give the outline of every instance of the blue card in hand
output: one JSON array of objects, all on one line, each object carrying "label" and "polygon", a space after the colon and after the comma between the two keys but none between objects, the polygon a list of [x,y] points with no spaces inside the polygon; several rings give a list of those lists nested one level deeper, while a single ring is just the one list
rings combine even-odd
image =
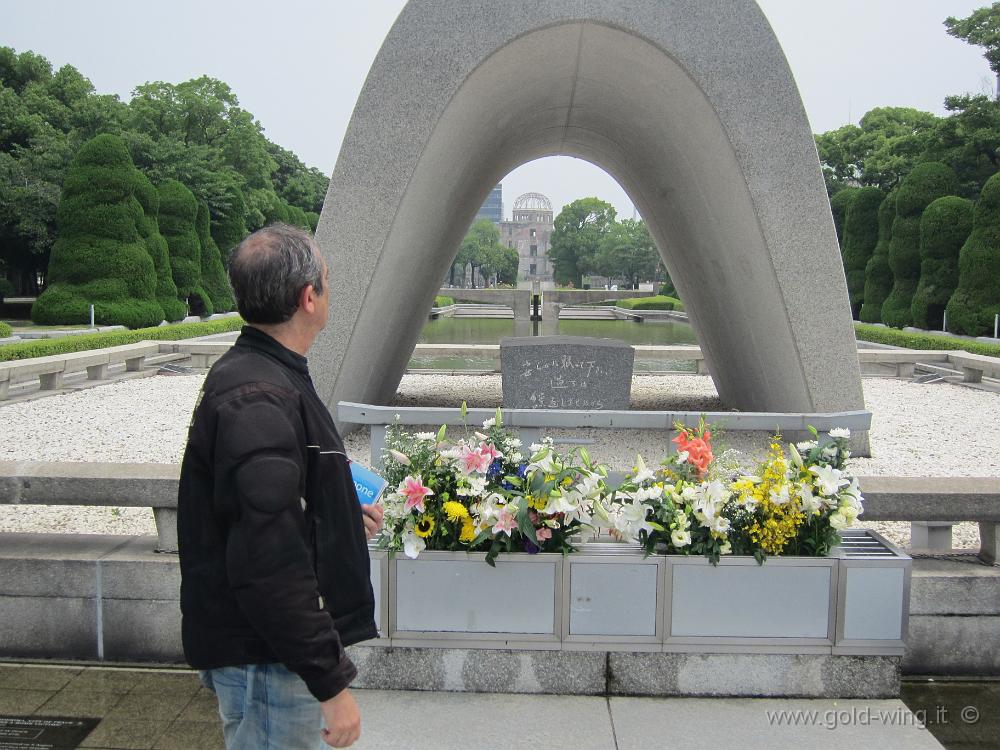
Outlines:
[{"label": "blue card in hand", "polygon": [[386,481],[376,473],[360,464],[352,461],[350,465],[352,476],[358,498],[362,505],[368,505],[378,502],[387,485]]}]

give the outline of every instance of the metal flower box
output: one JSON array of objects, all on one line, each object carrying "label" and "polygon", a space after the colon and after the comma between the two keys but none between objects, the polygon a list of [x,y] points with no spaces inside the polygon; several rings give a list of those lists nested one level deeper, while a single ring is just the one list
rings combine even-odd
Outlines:
[{"label": "metal flower box", "polygon": [[902,655],[909,604],[910,558],[871,531],[846,530],[843,544],[828,558],[772,557],[760,566],[753,558],[725,557],[715,567],[702,557],[652,555],[646,558],[636,546],[606,543],[583,544],[577,554],[502,555],[493,569],[480,556],[457,552],[424,552],[414,561],[399,555],[390,561],[382,551],[373,550],[372,578],[379,606],[380,641],[386,645],[464,648],[518,648],[617,651],[688,651]]}]

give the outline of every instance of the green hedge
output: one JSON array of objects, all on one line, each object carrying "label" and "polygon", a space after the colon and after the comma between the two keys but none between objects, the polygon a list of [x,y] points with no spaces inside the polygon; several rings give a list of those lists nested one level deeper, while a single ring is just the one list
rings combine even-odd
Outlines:
[{"label": "green hedge", "polygon": [[0,338],[6,338],[12,336],[12,329],[10,325],[6,322],[0,321]]},{"label": "green hedge", "polygon": [[196,229],[201,247],[202,286],[210,297],[215,313],[222,313],[234,311],[236,307],[235,302],[225,269],[222,262],[219,249],[210,232],[210,217],[208,205],[204,200],[199,200],[196,221]]},{"label": "green hedge", "polygon": [[893,276],[893,288],[883,304],[881,312],[882,322],[897,329],[913,324],[911,310],[921,271],[920,238],[920,219],[927,206],[938,198],[956,194],[958,190],[958,179],[951,167],[939,162],[927,162],[916,165],[902,182],[899,188],[889,251],[889,263]]},{"label": "green hedge", "polygon": [[660,295],[650,297],[632,298],[616,300],[615,305],[624,309],[641,310],[683,310],[683,306],[677,298]]},{"label": "green hedge", "polygon": [[153,261],[157,277],[156,296],[164,312],[164,319],[171,322],[183,319],[187,311],[186,305],[178,297],[178,291],[173,279],[170,263],[167,242],[159,231],[158,220],[160,200],[158,191],[144,174],[140,173],[140,178],[136,192],[136,197],[143,209],[143,215],[138,224],[139,233],[142,238]]},{"label": "green hedge", "polygon": [[961,249],[959,259],[959,277],[958,286],[947,305],[948,331],[970,335],[992,335],[995,317],[1000,311],[1000,172],[989,179],[984,186],[975,208],[972,232]]},{"label": "green hedge", "polygon": [[833,195],[830,200],[830,204],[838,240],[838,244],[842,249],[844,246],[844,234],[846,223],[846,217],[851,205],[856,198],[860,189],[856,187],[846,187]]},{"label": "green hedge", "polygon": [[865,283],[862,307],[859,314],[860,320],[869,323],[881,323],[881,307],[892,287],[893,278],[888,259],[892,228],[896,213],[897,191],[892,191],[882,202],[878,210],[878,239],[871,258],[865,268]]},{"label": "green hedge", "polygon": [[163,310],[156,298],[156,269],[137,227],[145,217],[135,193],[141,184],[141,174],[135,167],[122,138],[102,133],[81,146],[66,172],[62,194],[57,211],[58,237],[52,248],[48,271],[48,286],[32,306],[32,319],[39,324],[72,324],[89,322],[89,305],[94,304],[96,321],[102,324],[119,324],[134,328],[158,324],[163,318]]},{"label": "green hedge", "polygon": [[225,189],[225,195],[228,207],[224,212],[212,218],[211,225],[211,233],[220,252],[224,265],[227,264],[232,251],[249,233],[246,224],[247,209],[243,193],[235,183],[228,183]]},{"label": "green hedge", "polygon": [[117,346],[147,340],[180,340],[239,330],[243,325],[243,320],[239,316],[207,322],[179,324],[125,331],[69,336],[59,338],[34,340],[21,343],[14,343],[0,346],[0,361],[16,360]]},{"label": "green hedge", "polygon": [[856,318],[860,313],[864,295],[866,266],[873,255],[878,240],[879,226],[878,212],[885,196],[880,189],[875,187],[864,187],[856,193],[847,210],[843,231],[843,263],[849,292],[852,316]]},{"label": "green hedge", "polygon": [[455,303],[454,299],[449,296],[439,295],[435,297],[434,303],[434,307],[438,308],[443,307],[454,305]]},{"label": "green hedge", "polygon": [[160,199],[159,228],[167,242],[173,278],[178,290],[179,299],[187,300],[191,314],[208,315],[214,312],[211,298],[203,287],[202,274],[201,246],[196,229],[196,221],[198,213],[198,202],[193,193],[179,181],[167,180],[158,187]]},{"label": "green hedge", "polygon": [[0,276],[0,302],[6,297],[15,296],[15,290],[12,283],[4,277]]},{"label": "green hedge", "polygon": [[946,196],[933,201],[922,214],[920,225],[920,245],[921,269],[919,282],[911,306],[911,316],[914,326],[928,330],[942,330],[946,306],[958,283],[959,275],[959,253],[972,228],[974,207],[971,201],[955,196]]},{"label": "green hedge", "polygon": [[870,342],[921,350],[956,350],[1000,358],[1000,345],[941,335],[908,332],[884,327],[855,323],[854,325],[857,339]]}]

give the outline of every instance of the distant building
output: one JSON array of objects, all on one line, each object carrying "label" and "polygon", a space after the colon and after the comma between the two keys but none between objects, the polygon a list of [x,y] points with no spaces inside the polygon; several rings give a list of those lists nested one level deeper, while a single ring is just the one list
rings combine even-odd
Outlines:
[{"label": "distant building", "polygon": [[538,193],[525,193],[517,198],[514,202],[511,221],[500,221],[501,244],[517,250],[519,256],[518,281],[534,281],[551,282],[553,278],[553,271],[548,255],[554,218],[552,205],[548,198]]},{"label": "distant building", "polygon": [[498,225],[500,224],[503,218],[502,184],[497,184],[491,191],[486,200],[477,213],[475,220],[488,219]]}]

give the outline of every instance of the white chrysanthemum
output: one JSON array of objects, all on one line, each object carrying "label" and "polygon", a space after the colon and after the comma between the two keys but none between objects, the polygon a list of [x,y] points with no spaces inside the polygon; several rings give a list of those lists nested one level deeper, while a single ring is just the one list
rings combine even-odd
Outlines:
[{"label": "white chrysanthemum", "polygon": [[492,417],[482,422],[483,429],[488,429],[496,425],[496,419]]},{"label": "white chrysanthemum", "polygon": [[416,438],[420,440],[429,441],[435,440],[436,436],[434,432],[419,432],[415,434]]},{"label": "white chrysanthemum", "polygon": [[687,546],[691,543],[691,536],[689,531],[680,529],[676,529],[671,534],[671,541],[675,547],[680,548]]},{"label": "white chrysanthemum", "polygon": [[831,438],[841,438],[846,439],[850,438],[851,433],[848,428],[833,428],[828,433]]}]

